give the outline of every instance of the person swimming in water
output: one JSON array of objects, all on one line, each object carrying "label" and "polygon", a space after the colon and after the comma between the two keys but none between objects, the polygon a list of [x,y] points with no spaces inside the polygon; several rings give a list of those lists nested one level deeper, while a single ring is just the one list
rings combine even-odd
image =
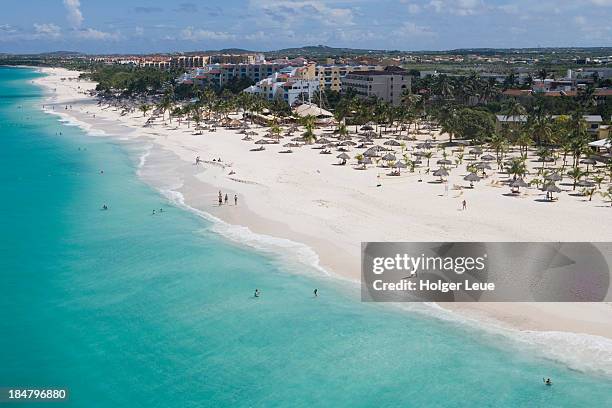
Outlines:
[{"label": "person swimming in water", "polygon": [[259,289],[255,289],[254,293],[254,297],[256,298],[260,296],[260,292]]},{"label": "person swimming in water", "polygon": [[103,210],[108,210],[108,207],[105,203],[102,207]]},{"label": "person swimming in water", "polygon": [[318,289],[315,288],[313,292],[315,297],[318,297]]},{"label": "person swimming in water", "polygon": [[548,386],[552,385],[552,382],[550,378],[544,379],[543,377],[543,381],[545,385],[550,385]]},{"label": "person swimming in water", "polygon": [[152,210],[152,215],[155,215],[156,214],[156,210]]}]

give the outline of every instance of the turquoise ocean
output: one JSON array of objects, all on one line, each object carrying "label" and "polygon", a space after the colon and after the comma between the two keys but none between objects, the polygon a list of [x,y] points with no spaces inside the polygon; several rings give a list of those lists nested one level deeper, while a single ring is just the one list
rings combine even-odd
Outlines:
[{"label": "turquoise ocean", "polygon": [[[50,406],[95,407],[314,407],[609,407],[612,403],[612,378],[595,370],[571,368],[538,352],[538,348],[465,324],[391,306],[360,303],[357,289],[309,271],[297,273],[277,257],[228,240],[214,231],[213,222],[177,206],[137,177],[139,148],[109,137],[96,137],[41,110],[45,95],[31,81],[41,75],[32,69],[0,68],[0,361],[0,387],[55,387],[69,389],[69,401]],[[541,383],[544,376],[554,379],[551,388]],[[263,292],[259,299],[251,297],[256,287]],[[153,208],[164,208],[163,214],[150,215]],[[311,295],[316,286],[321,296]],[[106,202],[109,211],[99,209]]]}]

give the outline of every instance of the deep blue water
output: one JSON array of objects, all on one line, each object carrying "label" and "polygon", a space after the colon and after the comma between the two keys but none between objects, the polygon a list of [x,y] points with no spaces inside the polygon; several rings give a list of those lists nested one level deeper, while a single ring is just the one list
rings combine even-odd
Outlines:
[{"label": "deep blue water", "polygon": [[[209,231],[210,223],[174,206],[137,178],[134,155],[113,139],[88,136],[81,129],[64,125],[54,116],[41,111],[42,92],[29,81],[40,75],[31,70],[0,68],[0,353],[0,386],[37,387],[64,387],[70,389],[70,402],[53,406],[98,407],[312,406],[381,407],[599,407],[610,406],[612,387],[611,379],[575,371],[517,348],[503,338],[451,323],[378,305],[359,303],[358,294],[312,276],[287,273],[277,259],[233,244]],[[548,388],[541,383],[542,376],[553,377],[555,385]],[[257,300],[251,296],[256,286],[264,294]],[[163,207],[165,213],[152,216],[151,209]],[[319,287],[321,297],[312,297],[312,288]],[[101,212],[104,202],[111,208]]]}]

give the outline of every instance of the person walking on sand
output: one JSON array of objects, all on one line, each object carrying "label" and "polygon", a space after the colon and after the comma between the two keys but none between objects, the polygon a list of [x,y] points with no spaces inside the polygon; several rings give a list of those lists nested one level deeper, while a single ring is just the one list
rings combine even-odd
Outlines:
[{"label": "person walking on sand", "polygon": [[226,192],[224,199],[224,203],[227,204],[228,204],[228,196]]},{"label": "person walking on sand", "polygon": [[465,198],[462,202],[462,209],[465,210],[467,209],[467,204]]},{"label": "person walking on sand", "polygon": [[219,191],[218,196],[218,200],[219,206],[221,206],[223,202],[223,199],[221,191]]},{"label": "person walking on sand", "polygon": [[234,197],[235,206],[237,206],[238,198],[236,194]]}]

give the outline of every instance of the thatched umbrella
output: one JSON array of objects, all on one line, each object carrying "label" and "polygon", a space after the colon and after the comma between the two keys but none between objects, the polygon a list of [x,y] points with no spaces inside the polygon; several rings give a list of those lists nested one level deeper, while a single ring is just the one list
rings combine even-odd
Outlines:
[{"label": "thatched umbrella", "polygon": [[496,157],[490,154],[486,154],[482,156],[481,155],[481,159],[485,161],[491,161],[496,160]]},{"label": "thatched umbrella", "polygon": [[351,159],[349,155],[345,153],[342,153],[337,156],[337,158],[341,160],[341,163],[342,165],[346,164],[347,160]]},{"label": "thatched umbrella", "polygon": [[437,161],[437,164],[440,165],[451,165],[452,163],[452,161],[447,159],[441,159]]},{"label": "thatched umbrella", "polygon": [[529,184],[525,182],[522,178],[518,178],[510,184],[513,194],[514,192],[519,193],[521,187],[525,187],[525,188],[529,186]]},{"label": "thatched umbrella", "polygon": [[585,164],[587,165],[586,172],[587,170],[587,174],[589,170],[589,165],[593,165],[593,167],[596,163],[596,160],[592,158],[586,158],[582,160],[581,159],[580,163]]},{"label": "thatched umbrella", "polygon": [[464,180],[472,183],[473,182],[477,182],[481,180],[481,176],[480,178],[476,173],[470,173],[464,177]]},{"label": "thatched umbrella", "polygon": [[434,146],[432,144],[428,142],[423,142],[425,143],[420,143],[416,145],[417,148],[422,149],[430,149]]},{"label": "thatched umbrella", "polygon": [[372,164],[372,160],[368,157],[363,157],[362,159],[358,160],[358,164],[362,165],[362,169],[366,169],[366,165],[368,165]]},{"label": "thatched umbrella", "polygon": [[478,147],[475,147],[469,150],[469,154],[476,156],[480,154],[482,154],[482,149]]},{"label": "thatched umbrella", "polygon": [[444,176],[445,177],[449,175],[449,173],[445,168],[441,168],[433,172],[433,175],[437,177],[440,177],[441,182]]},{"label": "thatched umbrella", "polygon": [[481,180],[481,176],[480,178],[476,173],[470,173],[464,177],[464,181],[465,180],[470,182],[470,188],[473,188],[473,183]]},{"label": "thatched umbrella", "polygon": [[396,160],[396,156],[394,154],[388,153],[382,157],[382,160],[389,161],[394,161]]},{"label": "thatched umbrella", "polygon": [[552,202],[553,198],[553,193],[560,193],[562,190],[557,186],[553,183],[548,183],[550,184],[545,185],[543,189],[547,194],[547,198],[549,198]]},{"label": "thatched umbrella", "polygon": [[594,187],[595,185],[596,184],[588,180],[580,180],[576,185],[580,187],[584,187],[586,188],[590,187]]},{"label": "thatched umbrella", "polygon": [[476,164],[475,167],[480,170],[491,169],[491,166],[487,163],[481,162]]},{"label": "thatched umbrella", "polygon": [[552,173],[544,177],[545,180],[553,182],[560,181],[564,178],[563,177],[557,173]]},{"label": "thatched umbrella", "polygon": [[360,130],[365,131],[373,131],[374,129],[371,125],[367,124],[363,126],[360,129]]},{"label": "thatched umbrella", "polygon": [[384,141],[384,145],[391,146],[401,146],[401,143],[400,143],[395,140],[389,140],[385,142]]}]

